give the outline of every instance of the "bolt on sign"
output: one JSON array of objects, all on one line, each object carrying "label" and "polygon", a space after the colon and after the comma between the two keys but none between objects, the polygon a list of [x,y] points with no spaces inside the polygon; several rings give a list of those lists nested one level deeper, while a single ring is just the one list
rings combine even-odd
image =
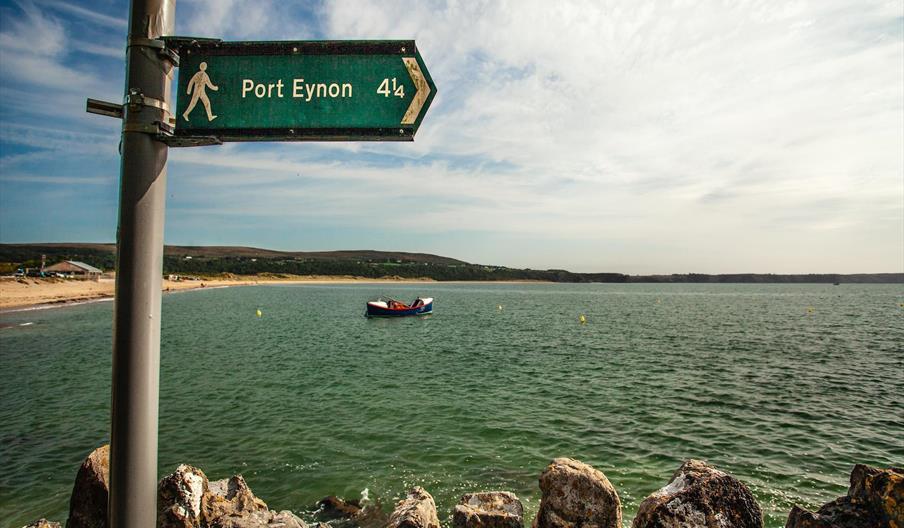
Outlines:
[{"label": "bolt on sign", "polygon": [[221,141],[386,140],[411,141],[436,93],[436,88],[413,41],[319,41],[239,42],[169,37],[166,44],[177,52],[180,60],[174,135],[178,138],[216,138]]}]

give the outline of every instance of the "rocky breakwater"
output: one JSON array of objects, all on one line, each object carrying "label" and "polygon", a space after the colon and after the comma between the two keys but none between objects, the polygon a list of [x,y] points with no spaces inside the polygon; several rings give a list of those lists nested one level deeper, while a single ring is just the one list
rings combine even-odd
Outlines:
[{"label": "rocky breakwater", "polygon": [[[276,512],[269,509],[264,501],[255,496],[241,475],[235,475],[228,479],[210,481],[200,469],[184,464],[160,481],[158,488],[157,528],[307,528],[305,522],[288,510]],[[79,471],[70,501],[70,513],[66,528],[107,528],[107,503],[109,492],[108,446],[104,446],[91,453]]]},{"label": "rocky breakwater", "polygon": [[[699,460],[687,460],[677,469],[667,484],[642,500],[631,528],[762,528],[762,510],[747,486],[734,477]],[[182,464],[158,483],[158,528],[308,528],[304,521],[289,510],[272,511],[262,499],[255,496],[241,475],[213,482],[198,468]],[[531,528],[623,528],[622,507],[617,491],[600,469],[570,458],[556,458],[545,469],[539,477],[541,500]],[[851,475],[849,493],[812,512],[795,506],[790,513],[785,528],[904,528],[904,469],[880,469],[856,465]],[[320,500],[311,515],[318,528],[441,528],[435,502],[429,491],[415,486],[386,516],[379,504],[330,497]],[[107,503],[109,495],[108,450],[107,445],[92,452],[79,469],[71,499],[67,528],[107,528]],[[524,528],[524,509],[518,498],[508,491],[465,493],[451,512],[452,528]],[[60,524],[41,519],[26,528],[60,528]]]}]

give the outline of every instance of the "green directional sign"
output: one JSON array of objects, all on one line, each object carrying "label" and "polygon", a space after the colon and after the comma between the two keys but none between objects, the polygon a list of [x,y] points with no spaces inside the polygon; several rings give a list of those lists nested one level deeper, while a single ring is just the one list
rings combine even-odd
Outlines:
[{"label": "green directional sign", "polygon": [[384,140],[411,141],[437,91],[413,41],[326,41],[230,42],[175,37],[167,39],[167,46],[177,52],[180,60],[174,134],[178,138],[216,138],[221,141],[333,140]]}]

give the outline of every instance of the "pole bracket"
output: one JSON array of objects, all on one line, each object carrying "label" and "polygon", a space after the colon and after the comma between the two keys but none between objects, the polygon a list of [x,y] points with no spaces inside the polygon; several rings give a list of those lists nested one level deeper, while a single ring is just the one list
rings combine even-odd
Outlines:
[{"label": "pole bracket", "polygon": [[162,121],[155,121],[152,123],[124,123],[122,130],[124,132],[135,132],[148,134],[153,136],[156,140],[164,143],[170,147],[188,147],[218,145],[222,144],[222,140],[218,137],[210,136],[182,137],[174,136],[174,127]]},{"label": "pole bracket", "polygon": [[123,132],[135,132],[148,134],[157,136],[157,139],[162,141],[162,138],[171,137],[173,133],[173,128],[165,122],[159,121],[155,121],[151,123],[124,123],[122,129]]},{"label": "pole bracket", "polygon": [[220,145],[223,143],[221,139],[215,136],[194,136],[190,137],[176,136],[166,136],[157,138],[170,147],[192,147],[203,146]]},{"label": "pole bracket", "polygon": [[122,104],[115,103],[89,98],[88,97],[86,105],[86,112],[101,115],[122,119],[124,111]]},{"label": "pole bracket", "polygon": [[165,40],[161,39],[153,39],[130,36],[127,41],[127,47],[139,47],[152,49],[162,58],[171,62],[175,67],[179,67],[179,56],[176,50],[167,46]]},{"label": "pole bracket", "polygon": [[172,49],[177,52],[190,47],[202,44],[207,45],[213,44],[215,45],[222,42],[222,39],[212,38],[195,37],[185,36],[161,36],[160,39]]},{"label": "pole bracket", "polygon": [[129,90],[129,92],[124,99],[124,105],[128,105],[133,110],[140,110],[141,106],[156,108],[162,110],[167,118],[171,118],[172,116],[168,103],[162,100],[150,97],[145,95],[139,90],[134,88]]}]

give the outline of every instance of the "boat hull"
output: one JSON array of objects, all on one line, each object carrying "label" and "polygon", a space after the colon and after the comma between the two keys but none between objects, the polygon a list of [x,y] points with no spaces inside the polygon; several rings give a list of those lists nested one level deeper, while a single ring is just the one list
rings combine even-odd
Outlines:
[{"label": "boat hull", "polygon": [[366,317],[396,317],[413,316],[426,315],[432,313],[433,307],[433,303],[432,301],[428,303],[414,308],[395,309],[376,306],[370,303],[367,304]]}]

